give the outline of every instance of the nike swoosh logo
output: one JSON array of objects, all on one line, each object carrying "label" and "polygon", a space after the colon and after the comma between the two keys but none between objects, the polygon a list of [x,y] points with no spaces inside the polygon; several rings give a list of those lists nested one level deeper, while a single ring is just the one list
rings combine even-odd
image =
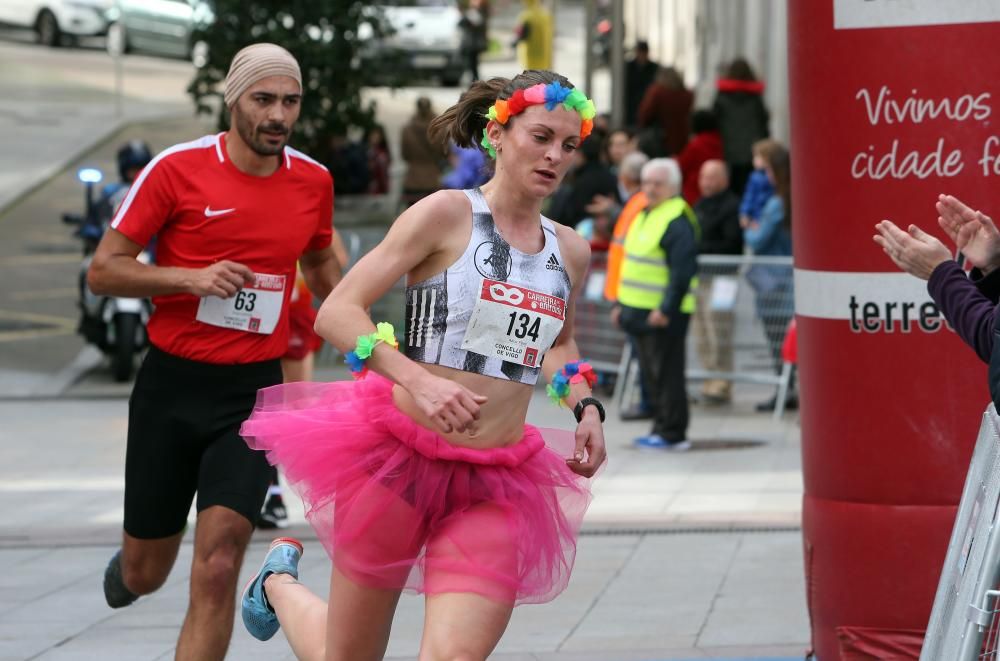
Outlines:
[{"label": "nike swoosh logo", "polygon": [[235,208],[224,209],[216,210],[212,210],[209,205],[205,207],[204,213],[205,217],[214,217],[233,212]]}]

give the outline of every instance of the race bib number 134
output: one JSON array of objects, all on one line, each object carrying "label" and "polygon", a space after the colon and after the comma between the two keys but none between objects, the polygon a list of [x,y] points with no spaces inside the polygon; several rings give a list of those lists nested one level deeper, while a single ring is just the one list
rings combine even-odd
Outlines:
[{"label": "race bib number 134", "polygon": [[484,278],[480,293],[461,346],[464,350],[532,367],[538,367],[542,356],[554,342],[562,327],[565,317],[565,301],[561,298],[520,286]]}]

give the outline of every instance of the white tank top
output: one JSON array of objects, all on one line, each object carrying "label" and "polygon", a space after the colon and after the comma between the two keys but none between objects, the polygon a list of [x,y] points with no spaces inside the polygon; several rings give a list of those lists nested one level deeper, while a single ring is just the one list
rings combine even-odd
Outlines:
[{"label": "white tank top", "polygon": [[411,359],[502,379],[533,385],[537,380],[542,359],[561,329],[571,286],[560,251],[553,222],[544,216],[540,217],[545,243],[537,254],[525,254],[512,247],[499,233],[482,192],[478,188],[464,191],[472,205],[472,230],[469,243],[462,255],[443,272],[406,288],[406,325],[404,352]]}]

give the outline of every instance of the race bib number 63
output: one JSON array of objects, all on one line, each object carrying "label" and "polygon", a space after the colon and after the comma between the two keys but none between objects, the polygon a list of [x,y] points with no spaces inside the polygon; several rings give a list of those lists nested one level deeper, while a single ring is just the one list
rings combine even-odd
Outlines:
[{"label": "race bib number 63", "polygon": [[242,289],[230,298],[207,296],[201,299],[196,317],[198,321],[220,327],[262,334],[271,334],[279,321],[283,304],[286,276],[256,273],[254,285]]},{"label": "race bib number 63", "polygon": [[461,346],[464,350],[532,367],[538,367],[541,358],[558,336],[564,322],[566,302],[561,298],[520,286],[484,278],[480,292]]}]

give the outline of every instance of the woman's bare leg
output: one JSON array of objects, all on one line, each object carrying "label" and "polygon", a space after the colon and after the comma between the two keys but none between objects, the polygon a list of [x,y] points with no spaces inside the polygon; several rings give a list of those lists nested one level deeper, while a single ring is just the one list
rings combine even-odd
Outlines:
[{"label": "woman's bare leg", "polygon": [[392,618],[400,595],[399,590],[380,590],[361,586],[351,581],[335,568],[332,570],[330,591],[332,607],[289,574],[272,574],[264,581],[267,599],[277,615],[282,631],[297,658],[303,661],[382,659],[387,647]]},{"label": "woman's bare leg", "polygon": [[419,661],[449,661],[457,659],[472,661],[486,659],[499,642],[509,622],[513,607],[511,603],[500,603],[479,595],[470,593],[447,593],[427,596],[425,618],[419,657]]},{"label": "woman's bare leg", "polygon": [[332,570],[330,591],[331,599],[327,615],[326,634],[326,661],[381,661],[387,648],[392,621],[401,591],[365,587],[351,580],[334,566]]},{"label": "woman's bare leg", "polygon": [[322,661],[325,651],[327,603],[290,575],[281,573],[268,576],[263,585],[267,600],[276,613],[283,632],[297,658],[304,661]]},{"label": "woman's bare leg", "polygon": [[[428,542],[425,581],[430,593],[426,600],[425,618],[419,661],[450,661],[456,659],[472,661],[487,658],[499,641],[508,624],[516,595],[508,581],[500,586],[491,574],[505,575],[511,579],[517,575],[517,555],[515,543],[511,538],[508,512],[503,508],[485,502],[462,513],[437,530]],[[454,573],[450,568],[472,565],[490,569],[479,575],[468,575],[464,572]],[[479,593],[495,594],[495,599],[488,598]]]}]

